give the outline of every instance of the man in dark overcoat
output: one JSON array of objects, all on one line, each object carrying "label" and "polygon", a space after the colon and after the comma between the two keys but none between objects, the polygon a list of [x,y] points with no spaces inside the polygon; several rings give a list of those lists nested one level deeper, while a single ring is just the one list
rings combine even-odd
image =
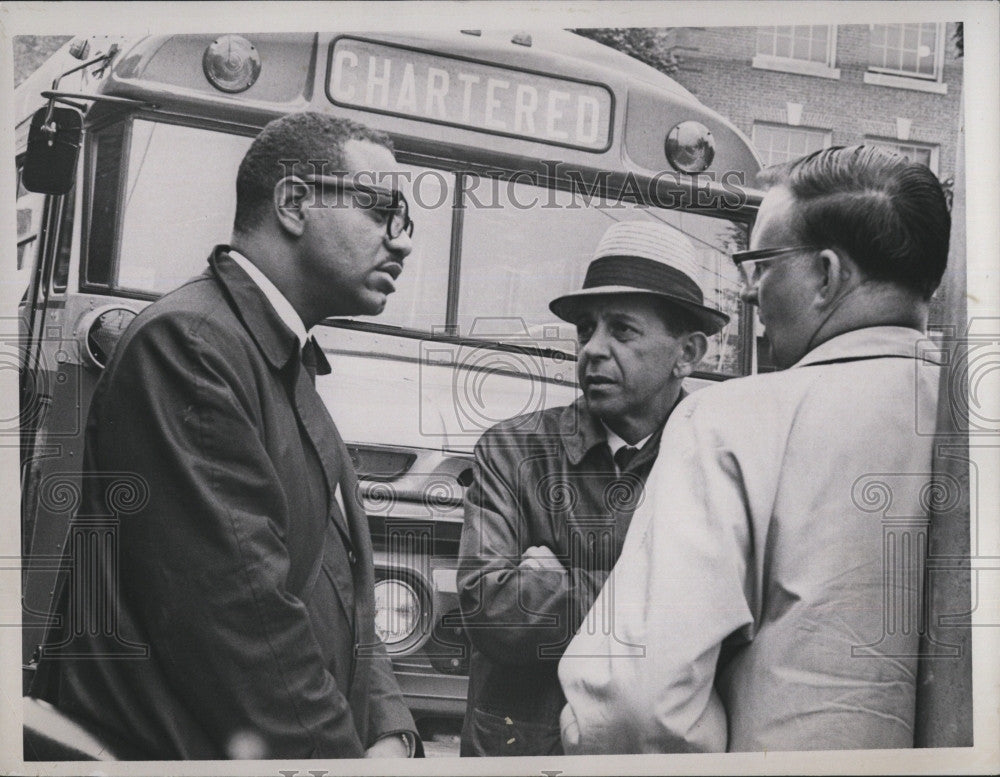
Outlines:
[{"label": "man in dark overcoat", "polygon": [[[97,387],[87,424],[82,500],[75,524],[109,513],[116,516],[116,553],[90,556],[96,563],[67,575],[57,609],[61,622],[43,649],[32,693],[106,732],[145,759],[316,758],[411,755],[421,747],[385,651],[374,630],[374,577],[369,529],[346,448],[314,385],[315,375],[330,372],[324,355],[307,331],[327,317],[380,314],[410,252],[412,227],[388,137],[361,125],[315,113],[299,113],[272,121],[256,138],[238,169],[236,214],[231,244],[214,249],[205,272],[146,308],[125,333]],[[113,630],[73,626],[93,614],[81,604],[94,586],[112,592]]]}]

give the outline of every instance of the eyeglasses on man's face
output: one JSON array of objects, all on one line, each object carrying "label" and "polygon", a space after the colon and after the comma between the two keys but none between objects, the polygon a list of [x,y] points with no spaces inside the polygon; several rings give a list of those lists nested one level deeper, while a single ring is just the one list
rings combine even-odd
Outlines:
[{"label": "eyeglasses on man's face", "polygon": [[328,176],[314,176],[301,179],[304,183],[313,184],[343,192],[355,192],[354,204],[358,207],[377,211],[386,215],[386,234],[390,240],[394,240],[405,232],[411,237],[414,231],[414,223],[409,214],[408,201],[399,189],[389,189],[369,184],[355,183],[342,177]]},{"label": "eyeglasses on man's face", "polygon": [[751,289],[756,287],[765,266],[771,262],[779,259],[792,257],[810,251],[823,250],[816,246],[806,245],[784,247],[776,247],[747,251],[732,252],[731,257],[741,274],[741,278],[745,289]]}]

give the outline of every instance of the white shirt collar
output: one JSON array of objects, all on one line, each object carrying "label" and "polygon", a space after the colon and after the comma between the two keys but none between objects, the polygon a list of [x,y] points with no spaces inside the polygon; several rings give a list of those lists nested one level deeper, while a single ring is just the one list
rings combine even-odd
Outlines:
[{"label": "white shirt collar", "polygon": [[605,424],[602,420],[601,423],[607,435],[607,443],[611,451],[612,455],[616,454],[619,449],[628,446],[638,449],[642,448],[645,444],[653,435],[648,435],[634,444],[628,443]]},{"label": "white shirt collar", "polygon": [[253,282],[257,285],[282,321],[298,338],[300,351],[308,339],[308,333],[301,318],[287,299],[273,283],[263,273],[259,268],[243,255],[234,249],[230,249],[228,253],[233,259],[247,274]]}]

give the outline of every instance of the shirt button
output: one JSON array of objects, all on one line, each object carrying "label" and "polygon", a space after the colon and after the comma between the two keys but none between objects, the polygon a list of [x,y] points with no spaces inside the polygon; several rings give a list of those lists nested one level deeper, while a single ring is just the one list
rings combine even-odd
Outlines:
[{"label": "shirt button", "polygon": [[353,550],[348,550],[348,559],[350,564],[353,565],[357,563],[357,558]]}]

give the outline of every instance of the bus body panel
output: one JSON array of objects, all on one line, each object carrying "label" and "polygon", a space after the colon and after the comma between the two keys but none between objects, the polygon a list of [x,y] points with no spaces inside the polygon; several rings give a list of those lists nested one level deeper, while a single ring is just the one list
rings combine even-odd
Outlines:
[{"label": "bus body panel", "polygon": [[[385,113],[334,105],[323,82],[332,69],[330,60],[335,42],[348,36],[300,34],[267,34],[248,36],[261,52],[261,78],[245,92],[228,96],[213,88],[201,72],[201,54],[216,35],[199,35],[144,39],[120,58],[101,87],[103,93],[146,100],[157,104],[162,110],[188,115],[210,106],[209,114],[239,124],[256,127],[290,111],[308,109],[342,115],[391,132],[405,149],[408,139],[419,145],[429,138],[454,147],[454,156],[481,156],[484,127],[474,130],[405,117],[387,108]],[[669,168],[663,148],[667,133],[677,122],[693,120],[703,123],[719,140],[714,161],[702,175],[719,179],[726,172],[753,175],[761,165],[748,140],[718,114],[704,106],[670,79],[643,65],[657,78],[639,81],[599,63],[601,58],[586,59],[547,52],[539,46],[531,48],[532,70],[543,70],[569,83],[591,83],[605,86],[613,95],[609,146],[604,152],[582,151],[557,140],[546,143],[506,136],[512,159],[548,159],[585,167],[621,167],[627,146],[629,158],[650,175]],[[457,33],[445,37],[448,49],[437,39],[441,64],[461,62],[463,57],[474,63],[487,63],[514,73],[524,71],[509,64],[510,57],[526,50],[503,36],[479,37]],[[372,37],[350,36],[429,52],[426,39],[413,36],[380,34]],[[628,114],[646,117],[654,104],[659,110],[656,128],[644,120],[627,121]],[[594,53],[607,47],[567,34],[581,48]],[[307,71],[296,70],[287,63],[303,63],[303,48],[316,60]],[[602,163],[595,160],[594,153],[606,153],[615,161]]]}]

